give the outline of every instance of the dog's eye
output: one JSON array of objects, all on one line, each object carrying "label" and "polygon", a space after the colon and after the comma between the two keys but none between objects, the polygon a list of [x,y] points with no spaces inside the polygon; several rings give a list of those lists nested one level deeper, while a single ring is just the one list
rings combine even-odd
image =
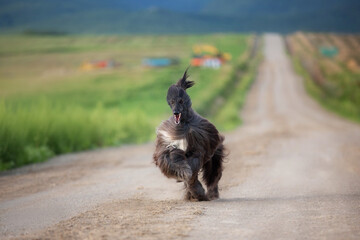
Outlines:
[{"label": "dog's eye", "polygon": [[170,103],[172,105],[176,102],[173,100],[171,100]]},{"label": "dog's eye", "polygon": [[179,101],[179,104],[183,104],[183,100],[181,98]]}]

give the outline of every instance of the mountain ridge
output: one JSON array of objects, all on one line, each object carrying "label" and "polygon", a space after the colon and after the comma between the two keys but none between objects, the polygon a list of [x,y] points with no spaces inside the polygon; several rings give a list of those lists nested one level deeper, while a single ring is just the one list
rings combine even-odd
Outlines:
[{"label": "mountain ridge", "polygon": [[197,33],[220,32],[264,32],[268,31],[284,33],[302,30],[305,31],[360,32],[360,2],[353,0],[329,0],[325,3],[321,0],[295,0],[291,1],[279,0],[270,1],[264,0],[201,0],[197,1],[185,0],[176,1],[156,0],[139,0],[135,1],[117,0],[90,1],[84,0],[34,0],[30,2],[26,0],[0,0],[0,33],[17,33],[29,30],[40,31],[50,30],[71,33],[101,34],[154,33]]}]

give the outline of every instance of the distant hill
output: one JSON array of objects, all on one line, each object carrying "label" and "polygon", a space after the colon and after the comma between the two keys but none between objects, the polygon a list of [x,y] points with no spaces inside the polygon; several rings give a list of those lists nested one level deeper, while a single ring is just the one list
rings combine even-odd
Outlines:
[{"label": "distant hill", "polygon": [[265,0],[213,0],[206,5],[202,11],[205,14],[221,16],[226,17],[230,16],[234,18],[244,20],[244,24],[248,23],[255,29],[259,31],[275,31],[284,32],[300,30],[309,31],[325,31],[348,32],[360,32],[360,1],[356,0],[271,0],[273,1]]},{"label": "distant hill", "polygon": [[299,30],[312,31],[360,32],[360,0],[271,0],[179,0],[175,1],[163,0],[138,0],[134,1],[122,0],[38,0],[0,0],[0,32],[47,31],[54,31],[71,33],[106,34],[120,33],[124,34],[131,33],[195,33],[218,32],[243,32],[254,31],[259,32],[270,31],[286,33]]}]

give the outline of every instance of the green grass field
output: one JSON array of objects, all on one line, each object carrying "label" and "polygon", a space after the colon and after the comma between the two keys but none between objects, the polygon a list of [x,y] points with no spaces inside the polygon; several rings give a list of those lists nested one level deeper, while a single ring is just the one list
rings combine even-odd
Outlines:
[{"label": "green grass field", "polygon": [[[189,72],[196,85],[188,91],[192,99],[195,110],[200,110],[218,125],[219,129],[230,129],[240,122],[238,113],[241,103],[235,99],[242,98],[246,88],[236,88],[223,102],[220,110],[207,113],[206,108],[215,101],[218,94],[233,85],[226,85],[232,80],[234,71],[246,61],[253,37],[249,35],[218,35],[165,36],[60,36],[56,37],[46,36],[0,36],[0,77],[0,169],[4,170],[30,163],[43,161],[54,155],[104,146],[116,146],[126,143],[140,143],[154,139],[156,126],[171,113],[166,102],[167,88],[181,77],[184,71],[189,64],[193,45],[203,43],[212,44],[222,51],[232,54],[232,60],[218,70],[199,68],[191,68]],[[163,68],[148,68],[141,65],[142,58],[150,56],[174,56],[180,58],[180,65]],[[80,67],[84,61],[98,60],[113,59],[120,65],[115,68],[81,72]],[[246,70],[246,83],[250,83],[256,68],[251,67]],[[219,118],[220,114],[226,117]]]}]

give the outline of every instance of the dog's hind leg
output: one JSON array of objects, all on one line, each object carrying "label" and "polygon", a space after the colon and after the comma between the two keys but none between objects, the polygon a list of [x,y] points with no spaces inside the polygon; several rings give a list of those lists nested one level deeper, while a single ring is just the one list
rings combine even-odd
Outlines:
[{"label": "dog's hind leg", "polygon": [[210,200],[219,198],[219,196],[218,183],[221,178],[223,169],[222,162],[223,164],[224,152],[224,147],[222,144],[216,149],[215,153],[211,159],[203,166],[203,179],[207,187],[207,196]]}]

